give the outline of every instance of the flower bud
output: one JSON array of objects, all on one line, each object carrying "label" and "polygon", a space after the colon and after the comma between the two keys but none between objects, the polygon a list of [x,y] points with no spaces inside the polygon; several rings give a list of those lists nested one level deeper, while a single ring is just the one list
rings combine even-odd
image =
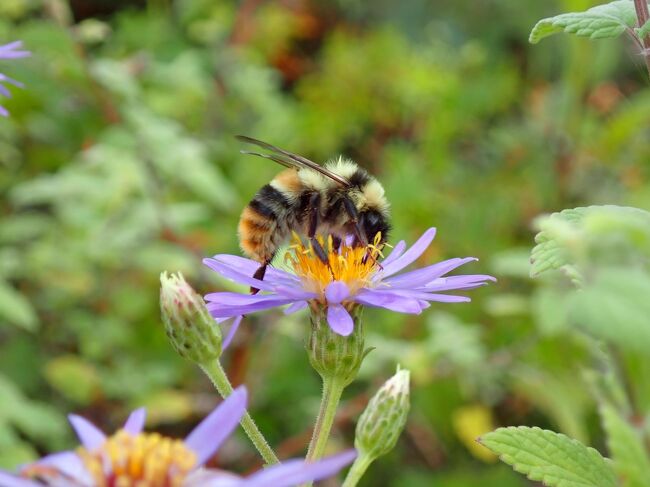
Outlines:
[{"label": "flower bud", "polygon": [[167,336],[175,349],[182,357],[201,364],[217,359],[221,354],[222,337],[220,328],[207,310],[204,300],[185,280],[181,273],[168,275],[164,271],[160,278],[161,282],[160,299],[161,316],[165,326]]},{"label": "flower bud", "polygon": [[370,401],[359,419],[356,429],[355,442],[355,447],[359,452],[359,456],[366,456],[373,460],[380,456],[385,455],[393,449],[405,425],[410,407],[409,394],[409,387],[410,371],[403,369],[398,372],[384,384]]},{"label": "flower bud", "polygon": [[343,336],[332,330],[327,321],[327,307],[320,305],[312,305],[311,314],[311,332],[307,349],[311,365],[319,373],[323,379],[330,378],[337,378],[343,387],[350,384],[356,377],[364,357],[370,351],[364,349],[365,336],[360,317],[362,307],[358,306],[351,314],[354,322],[353,332],[347,336]]}]

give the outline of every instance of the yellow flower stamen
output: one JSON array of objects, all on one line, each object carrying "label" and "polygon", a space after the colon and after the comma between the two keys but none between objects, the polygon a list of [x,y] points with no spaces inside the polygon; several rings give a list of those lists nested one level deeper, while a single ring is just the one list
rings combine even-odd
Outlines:
[{"label": "yellow flower stamen", "polygon": [[311,244],[305,245],[298,235],[294,234],[289,250],[285,255],[285,262],[289,264],[293,271],[301,280],[305,289],[317,294],[322,298],[326,287],[333,281],[340,281],[345,283],[353,294],[360,289],[368,285],[372,276],[378,268],[378,258],[383,256],[381,252],[383,246],[380,233],[376,235],[373,243],[366,246],[350,246],[342,242],[338,251],[333,249],[332,236],[328,237],[327,242],[321,237],[316,237],[327,253],[328,263],[323,262],[315,252]]},{"label": "yellow flower stamen", "polygon": [[109,438],[101,447],[92,452],[80,447],[78,454],[94,481],[93,486],[101,487],[181,487],[188,474],[196,465],[196,455],[181,441],[164,437],[156,433],[132,435],[121,429]]}]

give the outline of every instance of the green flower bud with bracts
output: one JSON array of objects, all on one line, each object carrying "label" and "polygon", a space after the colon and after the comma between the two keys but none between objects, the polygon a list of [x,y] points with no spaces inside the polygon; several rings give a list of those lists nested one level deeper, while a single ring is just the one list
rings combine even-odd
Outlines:
[{"label": "green flower bud with bracts", "polygon": [[410,371],[403,369],[398,372],[384,384],[370,401],[361,416],[356,427],[355,445],[361,457],[365,455],[373,460],[391,451],[394,447],[405,426],[410,406],[409,395],[409,387]]},{"label": "green flower bud with bracts", "polygon": [[202,297],[186,282],[181,273],[168,275],[167,272],[163,272],[160,278],[161,282],[160,301],[161,314],[168,338],[175,349],[181,356],[200,364],[205,364],[218,358],[222,351],[222,337],[220,328],[210,314]]},{"label": "green flower bud with bracts", "polygon": [[327,321],[327,308],[315,304],[311,309],[310,319],[311,323],[311,331],[307,348],[309,359],[312,366],[324,379],[330,378],[338,380],[343,388],[349,385],[356,377],[364,358],[370,350],[364,349],[365,339],[365,334],[360,317],[362,308],[358,307],[350,314],[354,323],[352,334],[343,336],[332,330]]}]

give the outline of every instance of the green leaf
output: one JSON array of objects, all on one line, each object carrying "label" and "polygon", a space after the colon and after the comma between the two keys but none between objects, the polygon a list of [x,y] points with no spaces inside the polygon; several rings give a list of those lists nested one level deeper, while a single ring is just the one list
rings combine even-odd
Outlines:
[{"label": "green leaf", "polygon": [[642,487],[646,486],[650,477],[650,460],[643,444],[640,432],[635,430],[631,424],[623,418],[615,408],[607,404],[601,407],[600,411],[607,437],[608,447],[614,462],[614,468],[623,480],[624,487]]},{"label": "green leaf", "polygon": [[650,349],[650,277],[647,273],[637,270],[616,268],[601,271],[595,279],[582,290],[574,293],[570,299],[570,320],[577,325],[589,331],[597,337],[617,344],[627,349],[645,352]]},{"label": "green leaf", "polygon": [[0,319],[4,319],[11,323],[32,332],[37,328],[38,322],[37,316],[35,311],[28,299],[11,286],[5,281],[0,279]]},{"label": "green leaf", "polygon": [[530,273],[531,277],[535,277],[548,270],[554,270],[559,269],[569,264],[569,252],[561,243],[560,237],[579,225],[582,220],[585,208],[578,208],[564,210],[558,213],[554,213],[549,216],[539,220],[537,224],[541,231],[536,235],[535,240],[537,244],[533,249],[531,253],[531,268]]},{"label": "green leaf", "polygon": [[575,12],[562,14],[540,20],[533,28],[528,41],[534,44],[547,37],[559,32],[564,32],[593,39],[618,37],[629,28],[636,26],[637,18],[634,5],[632,0],[619,0],[606,4],[597,6],[583,12]]},{"label": "green leaf", "polygon": [[481,437],[478,441],[500,456],[501,460],[510,465],[517,471],[526,475],[529,479],[542,482],[549,487],[616,487],[617,483],[613,470],[599,452],[561,434],[535,427],[510,427],[498,429]]},{"label": "green leaf", "polygon": [[582,272],[598,263],[613,264],[624,264],[639,267],[650,258],[650,213],[639,208],[604,205],[568,209],[539,218],[536,223],[540,231],[535,238],[536,245],[531,252],[531,277],[536,277],[549,270],[563,270],[576,284],[581,285],[583,281]]},{"label": "green leaf", "polygon": [[79,357],[72,355],[58,357],[50,361],[45,367],[44,373],[47,380],[50,384],[53,387],[68,399],[77,403],[84,405],[90,403],[96,394],[100,387],[100,379],[96,369],[92,364]]}]

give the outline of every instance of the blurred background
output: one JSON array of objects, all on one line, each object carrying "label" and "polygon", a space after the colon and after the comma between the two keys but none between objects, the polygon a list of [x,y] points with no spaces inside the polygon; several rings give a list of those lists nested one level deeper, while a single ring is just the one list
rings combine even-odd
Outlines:
[{"label": "blurred background", "polygon": [[[531,47],[527,35],[538,18],[595,5],[591,0],[474,0],[470,1],[252,0],[1,0],[0,5],[0,44],[21,39],[33,57],[0,64],[0,71],[26,84],[4,103],[12,115],[0,121],[0,467],[11,468],[36,456],[76,444],[64,417],[69,412],[80,413],[111,432],[134,406],[147,405],[151,428],[180,437],[219,401],[200,369],[178,357],[166,341],[158,311],[159,273],[180,270],[201,293],[232,287],[201,266],[201,258],[218,253],[239,253],[235,226],[242,208],[281,168],[266,161],[241,155],[234,134],[247,134],[322,162],[343,153],[379,177],[393,206],[394,240],[413,242],[429,225],[438,227],[438,237],[420,263],[463,255],[481,258],[462,272],[494,274],[500,282],[473,292],[471,304],[436,305],[419,317],[367,310],[368,345],[376,347],[365,362],[359,379],[346,391],[331,444],[332,452],[352,445],[356,420],[369,398],[399,363],[412,370],[412,412],[398,448],[372,466],[362,486],[512,487],[531,485],[474,442],[475,437],[498,426],[526,424],[555,429],[604,450],[595,404],[580,374],[590,357],[583,339],[564,323],[560,305],[566,284],[553,278],[529,279],[536,216],[574,206],[610,203],[650,208],[650,93],[641,60],[624,40],[593,42],[561,36]],[[282,458],[304,455],[320,395],[320,379],[309,367],[306,354],[307,316],[272,313],[248,317],[223,360],[233,382],[250,387],[252,413]],[[213,464],[245,473],[260,466],[259,457],[241,434],[215,457]],[[640,379],[649,364],[639,359],[630,366]]]}]

